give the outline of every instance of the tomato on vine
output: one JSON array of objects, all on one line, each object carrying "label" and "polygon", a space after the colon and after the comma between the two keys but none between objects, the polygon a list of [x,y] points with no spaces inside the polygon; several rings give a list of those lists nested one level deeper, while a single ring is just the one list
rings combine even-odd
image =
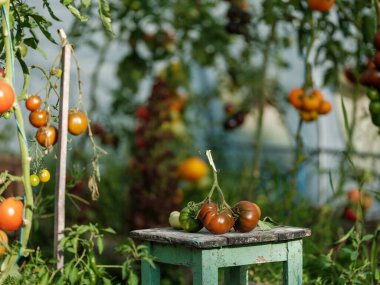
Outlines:
[{"label": "tomato on vine", "polygon": [[70,134],[75,135],[79,135],[86,131],[88,124],[88,120],[87,116],[84,112],[75,110],[69,112],[68,119],[68,130]]},{"label": "tomato on vine", "polygon": [[229,231],[233,226],[235,221],[232,213],[228,208],[224,208],[219,211],[217,205],[211,202],[207,202],[202,205],[199,214],[199,218],[202,222],[205,228],[214,234],[223,234]]},{"label": "tomato on vine", "polygon": [[42,100],[40,96],[36,95],[32,95],[26,99],[25,104],[26,108],[31,111],[35,111],[40,108],[41,104],[42,104]]},{"label": "tomato on vine", "polygon": [[38,175],[34,174],[30,175],[30,180],[31,186],[35,187],[39,185],[40,181],[40,179]]},{"label": "tomato on vine", "polygon": [[254,229],[257,225],[261,215],[261,211],[258,205],[254,203],[247,201],[240,201],[233,207],[233,211],[238,215],[237,221],[236,219],[234,226],[235,230],[239,231],[240,232],[248,232]]},{"label": "tomato on vine", "polygon": [[29,118],[30,123],[35,127],[38,128],[45,126],[46,126],[49,121],[50,117],[50,115],[48,111],[44,109],[38,109],[30,113]]},{"label": "tomato on vine", "polygon": [[50,180],[51,176],[49,170],[45,169],[41,170],[38,176],[40,181],[44,183],[48,182]]},{"label": "tomato on vine", "polygon": [[23,210],[24,206],[22,202],[18,200],[13,197],[10,197],[6,199],[0,204],[0,229],[2,230],[9,231],[13,231],[17,230],[21,227],[23,219]]},{"label": "tomato on vine", "polygon": [[4,113],[10,110],[12,107],[14,103],[15,99],[15,92],[12,86],[9,84],[4,80],[0,80],[0,113]]},{"label": "tomato on vine", "polygon": [[45,126],[47,127],[43,127],[39,128],[36,134],[36,139],[39,144],[44,147],[48,148],[54,145],[57,141],[58,134],[58,130],[53,126]]}]

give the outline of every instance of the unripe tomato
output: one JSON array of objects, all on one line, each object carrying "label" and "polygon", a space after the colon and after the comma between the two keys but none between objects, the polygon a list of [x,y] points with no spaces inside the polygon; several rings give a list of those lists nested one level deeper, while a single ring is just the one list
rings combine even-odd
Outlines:
[{"label": "unripe tomato", "polygon": [[174,228],[175,229],[182,229],[182,228],[181,224],[179,220],[180,212],[178,211],[173,211],[172,213],[171,211],[169,218],[169,222],[170,226]]},{"label": "unripe tomato", "polygon": [[41,170],[38,176],[41,182],[45,183],[49,181],[51,177],[49,170],[45,169],[44,169],[42,170]]},{"label": "unripe tomato", "polygon": [[32,111],[36,111],[40,107],[42,103],[42,99],[37,95],[32,95],[26,99],[25,105],[28,110]]},{"label": "unripe tomato", "polygon": [[3,254],[4,255],[6,249],[7,248],[3,245],[8,244],[8,238],[7,234],[3,231],[0,230],[0,258]]},{"label": "unripe tomato", "polygon": [[196,210],[190,207],[186,207],[181,210],[179,218],[180,223],[182,228],[187,232],[197,232],[202,229],[203,226],[201,221],[200,220],[196,218]]},{"label": "unripe tomato", "polygon": [[86,131],[88,124],[88,119],[85,113],[80,111],[71,111],[69,112],[68,121],[68,130],[70,134],[75,135],[79,135]]},{"label": "unripe tomato", "polygon": [[9,231],[13,231],[17,230],[21,227],[23,219],[23,208],[24,206],[22,202],[12,197],[5,199],[0,205],[0,229],[2,230]]},{"label": "unripe tomato", "polygon": [[10,85],[4,80],[0,80],[0,113],[4,113],[10,110],[12,107],[14,103],[15,97],[15,93],[13,87]]},{"label": "unripe tomato", "polygon": [[39,128],[36,134],[36,139],[41,146],[48,148],[54,145],[57,141],[58,134],[58,130],[53,126],[45,126],[47,127],[43,127]]},{"label": "unripe tomato", "polygon": [[50,117],[50,115],[48,111],[44,109],[39,109],[30,113],[29,118],[30,123],[35,127],[38,128],[45,126],[46,126],[49,121]]},{"label": "unripe tomato", "polygon": [[36,174],[32,174],[31,176],[30,174],[30,182],[32,187],[35,187],[39,185],[40,181],[39,175],[38,177]]}]

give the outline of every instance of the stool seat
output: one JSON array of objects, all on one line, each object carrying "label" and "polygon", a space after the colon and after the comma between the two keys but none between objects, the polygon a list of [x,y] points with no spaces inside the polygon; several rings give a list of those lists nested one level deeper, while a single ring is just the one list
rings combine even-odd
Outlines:
[{"label": "stool seat", "polygon": [[160,284],[160,264],[171,264],[191,267],[193,274],[193,285],[218,285],[218,268],[225,267],[224,284],[239,285],[248,284],[248,265],[270,262],[284,262],[284,284],[294,285],[302,283],[302,238],[312,235],[311,230],[306,228],[284,227],[277,227],[270,230],[261,230],[257,228],[247,233],[231,232],[221,235],[214,235],[204,229],[196,233],[188,233],[184,231],[170,228],[156,228],[131,231],[130,236],[134,239],[144,241],[150,254],[155,257],[155,269],[147,262],[142,261],[142,285],[155,285]]}]

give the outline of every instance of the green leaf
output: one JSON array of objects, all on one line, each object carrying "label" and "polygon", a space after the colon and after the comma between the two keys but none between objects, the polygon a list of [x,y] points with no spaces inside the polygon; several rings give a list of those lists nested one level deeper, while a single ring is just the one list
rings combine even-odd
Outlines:
[{"label": "green leaf", "polygon": [[355,229],[353,226],[344,236],[337,241],[336,240],[335,244],[339,244],[345,242],[351,235],[354,231]]},{"label": "green leaf", "polygon": [[138,285],[138,281],[139,281],[138,277],[132,270],[132,273],[131,271],[128,279],[128,283],[126,284],[131,285]]},{"label": "green leaf", "polygon": [[88,8],[91,4],[91,0],[81,0],[82,5],[86,8]]},{"label": "green leaf", "polygon": [[107,1],[108,0],[99,0],[99,10],[98,10],[103,26],[107,32],[111,35],[114,35],[113,29],[112,29],[110,9],[109,5]]},{"label": "green leaf", "polygon": [[55,20],[59,22],[61,22],[61,21],[54,13],[54,12],[50,6],[49,0],[43,0],[43,6],[47,8],[48,11],[50,16]]},{"label": "green leaf", "polygon": [[60,1],[63,5],[67,6],[73,2],[73,0],[62,0]]},{"label": "green leaf", "polygon": [[98,237],[97,240],[97,245],[99,254],[103,254],[102,253],[104,249],[104,242],[103,237]]},{"label": "green leaf", "polygon": [[344,119],[344,124],[346,132],[348,137],[350,136],[351,130],[349,124],[348,116],[346,107],[344,103],[343,96],[342,94],[341,99],[341,103]]},{"label": "green leaf", "polygon": [[364,242],[370,240],[374,238],[374,235],[372,234],[368,234],[364,236],[363,235],[362,242]]},{"label": "green leaf", "polygon": [[102,229],[102,231],[108,233],[112,234],[116,234],[116,231],[109,227],[107,228]]},{"label": "green leaf", "polygon": [[48,30],[48,27],[51,26],[51,23],[41,16],[36,14],[32,14],[28,15],[32,18],[33,18],[34,22],[37,24],[41,31],[47,39],[56,44],[57,44],[56,42]]},{"label": "green leaf", "polygon": [[66,6],[72,14],[75,17],[79,20],[83,22],[88,20],[88,17],[87,16],[83,16],[77,8],[70,4]]}]

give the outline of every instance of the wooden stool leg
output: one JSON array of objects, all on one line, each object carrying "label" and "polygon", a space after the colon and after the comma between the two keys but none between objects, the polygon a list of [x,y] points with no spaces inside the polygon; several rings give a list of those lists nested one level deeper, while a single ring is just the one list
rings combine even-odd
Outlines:
[{"label": "wooden stool leg", "polygon": [[289,242],[288,243],[288,257],[287,261],[284,262],[284,272],[283,270],[284,277],[283,275],[284,283],[286,285],[298,285],[302,284],[302,240],[297,240]]},{"label": "wooden stool leg", "polygon": [[[160,267],[159,263],[155,262],[155,264],[154,262],[155,268],[154,268],[147,262],[143,260],[141,262],[141,284],[144,285],[159,285],[160,283]],[[143,244],[145,244],[148,250],[149,254],[153,255],[152,254],[151,247],[153,246],[148,242],[147,242]]]},{"label": "wooden stool leg", "polygon": [[193,278],[193,285],[218,285],[218,268],[215,263],[214,257],[209,251],[205,250],[197,251],[193,251],[193,260],[192,264]]},{"label": "wooden stool leg", "polygon": [[226,267],[224,273],[224,285],[247,285],[248,283],[248,266],[235,266],[233,267]]}]

